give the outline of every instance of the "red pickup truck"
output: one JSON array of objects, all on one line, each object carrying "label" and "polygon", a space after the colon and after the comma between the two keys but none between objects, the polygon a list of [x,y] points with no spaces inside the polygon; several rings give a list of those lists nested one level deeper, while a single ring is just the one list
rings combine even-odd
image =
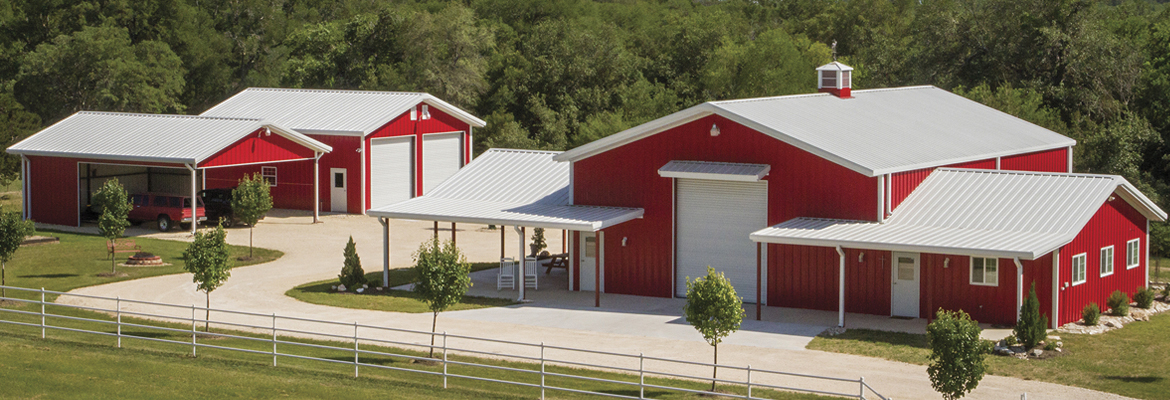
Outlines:
[{"label": "red pickup truck", "polygon": [[[192,222],[190,198],[176,195],[152,193],[144,193],[131,195],[132,208],[128,215],[128,219],[136,222],[157,221],[157,226],[160,231],[166,231],[172,228],[175,222],[188,223]],[[196,214],[199,221],[207,220],[202,200],[198,200],[196,204]]]}]

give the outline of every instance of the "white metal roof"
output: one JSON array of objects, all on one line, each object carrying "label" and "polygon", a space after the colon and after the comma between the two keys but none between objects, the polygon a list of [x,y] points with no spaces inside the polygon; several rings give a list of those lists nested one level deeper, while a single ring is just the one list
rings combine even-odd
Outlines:
[{"label": "white metal roof", "polygon": [[559,161],[576,161],[712,114],[719,115],[868,176],[872,176],[1016,154],[1074,146],[1075,140],[973,101],[933,86],[918,86],[889,89],[854,90],[850,99],[842,99],[827,93],[712,102],[701,104],[567,151],[555,158]]},{"label": "white metal roof", "polygon": [[368,134],[406,112],[419,103],[424,103],[441,110],[475,127],[485,127],[485,122],[469,113],[426,93],[335,90],[261,88],[248,88],[204,112],[202,116],[263,118],[305,133],[314,134]]},{"label": "white metal roof", "polygon": [[767,176],[770,170],[770,165],[762,164],[731,163],[715,162],[689,161],[672,160],[658,170],[659,176],[670,178],[680,178],[737,181],[756,182]]},{"label": "white metal roof", "polygon": [[8,148],[8,153],[25,155],[86,158],[146,162],[175,163],[198,163],[215,154],[258,129],[266,127],[272,132],[319,152],[330,152],[331,147],[290,129],[258,119],[242,118],[225,118],[175,115],[98,112],[83,111],[74,114]]},{"label": "white metal roof", "polygon": [[850,71],[854,70],[854,68],[836,61],[833,61],[829,63],[819,67],[815,70],[820,71]]},{"label": "white metal roof", "polygon": [[643,216],[643,209],[570,205],[569,189],[570,173],[568,164],[551,160],[558,152],[523,150],[489,149],[426,195],[398,203],[368,210],[366,214],[377,217],[523,226],[589,231],[594,231]]},{"label": "white metal roof", "polygon": [[935,171],[911,194],[886,223],[805,218],[798,218],[752,233],[751,239],[758,242],[861,248],[953,254],[986,255],[1035,259],[1072,241],[1105,201],[1126,201],[1149,219],[1166,220],[1166,214],[1120,176],[955,169],[942,168]]}]

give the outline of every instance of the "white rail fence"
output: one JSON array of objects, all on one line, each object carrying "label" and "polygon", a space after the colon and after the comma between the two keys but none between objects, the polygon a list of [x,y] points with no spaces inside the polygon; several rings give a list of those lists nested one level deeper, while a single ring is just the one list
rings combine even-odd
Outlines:
[{"label": "white rail fence", "polygon": [[[39,305],[39,312],[0,307],[0,315],[23,315],[38,323],[0,318],[0,323],[39,328],[44,339],[48,329],[116,337],[116,346],[121,347],[124,338],[190,346],[192,357],[201,348],[270,355],[273,367],[282,358],[351,365],[356,378],[364,367],[441,377],[444,389],[451,378],[490,382],[539,389],[542,400],[548,390],[629,399],[648,399],[647,390],[694,393],[744,399],[762,399],[759,389],[801,392],[850,398],[891,400],[875,391],[862,377],[853,379],[803,374],[724,364],[715,364],[649,356],[468,336],[294,317],[96,296],[5,286],[6,290],[25,294],[32,298],[0,297],[4,300]],[[747,394],[706,391],[646,382],[647,378],[687,380],[737,387]],[[609,384],[637,392],[637,396],[547,384],[547,378],[561,378],[566,382]],[[362,362],[362,356],[419,361],[435,365],[435,371]],[[295,354],[288,351],[290,347],[344,352],[353,356],[352,361]],[[46,306],[105,313],[113,316],[110,320],[90,318],[46,312]],[[212,337],[271,344],[271,351],[216,344]],[[88,303],[105,302],[112,304],[110,308],[76,305],[46,301],[46,295],[87,299]],[[123,332],[123,328],[142,329],[178,335],[190,335],[190,342]],[[434,350],[435,358],[369,349],[369,347]],[[582,369],[624,374],[629,380],[610,379],[574,374]],[[190,325],[190,329],[123,321],[123,316]],[[70,321],[112,327],[112,332],[66,326],[53,321]],[[493,378],[500,370],[530,376],[532,383]],[[527,363],[534,369],[486,363],[492,360]],[[199,325],[209,325],[222,331],[199,331]],[[463,373],[449,372],[449,366],[467,367]],[[719,371],[720,378],[710,376],[713,367]],[[548,371],[549,366],[562,367],[560,372]],[[329,344],[312,343],[304,339],[315,339]],[[242,336],[243,331],[264,336]],[[304,328],[305,325],[318,325],[317,329]],[[451,359],[452,354],[461,356],[462,360]]]}]

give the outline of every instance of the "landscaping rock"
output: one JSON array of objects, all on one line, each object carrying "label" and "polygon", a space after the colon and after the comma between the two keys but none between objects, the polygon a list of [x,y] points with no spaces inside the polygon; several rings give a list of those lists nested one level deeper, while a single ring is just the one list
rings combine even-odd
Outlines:
[{"label": "landscaping rock", "polygon": [[338,285],[337,287],[337,291],[340,292],[345,292],[346,290],[346,289],[345,285]]},{"label": "landscaping rock", "polygon": [[[1140,309],[1136,308],[1131,311],[1131,316],[1119,317],[1105,314],[1101,315],[1099,324],[1095,326],[1084,325],[1082,321],[1066,324],[1057,329],[1058,332],[1094,335],[1121,328],[1125,325],[1137,321],[1148,321],[1150,316],[1170,310],[1170,305],[1159,302],[1155,302],[1150,309]],[[1053,337],[1052,340],[1059,340],[1059,337]]]},{"label": "landscaping rock", "polygon": [[1060,341],[1061,339],[1061,337],[1059,336],[1051,335],[1046,338],[1049,340]]},{"label": "landscaping rock", "polygon": [[1062,348],[1059,347],[1054,350],[1057,352],[1061,352],[1063,351]]},{"label": "landscaping rock", "polygon": [[378,291],[382,291],[383,289],[383,287],[379,287],[381,286],[374,288]]},{"label": "landscaping rock", "polygon": [[355,290],[356,293],[360,293],[359,294],[364,292],[365,288],[359,288]]},{"label": "landscaping rock", "polygon": [[1103,324],[1107,327],[1114,328],[1119,326],[1112,321],[1108,321]]},{"label": "landscaping rock", "polygon": [[829,336],[833,336],[838,335],[843,333],[847,330],[846,329],[842,327],[833,327],[824,331],[824,335]]},{"label": "landscaping rock", "polygon": [[1014,355],[1014,351],[1013,353],[1010,348],[1004,347],[997,347],[994,349],[994,353],[998,355],[1005,356],[1009,356]]},{"label": "landscaping rock", "polygon": [[362,287],[362,289],[368,289],[368,284],[363,284]]},{"label": "landscaping rock", "polygon": [[1057,341],[1056,344],[1056,346],[1058,350],[1063,347],[1063,342],[1061,341]]},{"label": "landscaping rock", "polygon": [[1043,350],[1039,349],[1034,349],[1029,353],[1034,357],[1040,357],[1044,352]]}]

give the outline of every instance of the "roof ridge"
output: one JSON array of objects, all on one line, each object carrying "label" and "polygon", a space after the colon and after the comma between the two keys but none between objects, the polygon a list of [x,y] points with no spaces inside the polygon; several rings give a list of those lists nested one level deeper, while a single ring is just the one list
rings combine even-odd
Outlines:
[{"label": "roof ridge", "polygon": [[559,154],[564,152],[562,151],[538,150],[528,149],[522,149],[500,148],[490,148],[483,153],[492,152],[511,152],[526,153],[549,154]]},{"label": "roof ridge", "polygon": [[136,117],[165,118],[188,119],[219,120],[236,120],[243,121],[264,122],[261,118],[232,117],[206,116],[198,115],[164,114],[136,113],[101,111],[79,111],[73,115],[100,115],[113,116]]},{"label": "roof ridge", "polygon": [[1125,178],[1118,175],[1108,174],[1072,173],[1053,172],[1043,171],[1002,170],[981,169],[973,168],[961,168],[939,167],[938,170],[967,173],[993,173],[1009,175],[1042,175],[1053,176],[1070,177],[1091,178],[1108,179],[1115,180]]},{"label": "roof ridge", "polygon": [[259,91],[282,92],[328,93],[358,94],[367,95],[429,95],[429,93],[423,92],[393,91],[378,91],[364,90],[342,89],[322,89],[300,88],[279,88],[257,87],[249,87],[240,92],[247,91]]},{"label": "roof ridge", "polygon": [[[759,101],[795,99],[822,96],[831,96],[831,93],[821,92],[816,93],[810,93],[786,95],[761,97],[742,99],[734,99],[707,102],[714,105],[735,103]],[[879,88],[855,90],[851,93],[865,93],[910,90],[933,89],[940,89],[932,85],[916,85],[914,86],[907,86],[887,88]]]}]

